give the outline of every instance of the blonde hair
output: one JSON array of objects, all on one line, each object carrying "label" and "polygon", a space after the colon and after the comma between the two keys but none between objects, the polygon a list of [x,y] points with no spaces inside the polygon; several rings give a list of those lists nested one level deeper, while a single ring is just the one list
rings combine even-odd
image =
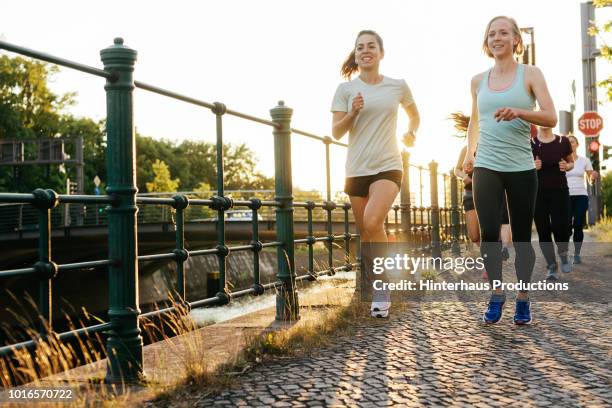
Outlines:
[{"label": "blonde hair", "polygon": [[487,56],[492,58],[493,56],[488,46],[488,34],[491,26],[493,22],[499,19],[504,19],[510,22],[511,27],[513,35],[518,38],[518,43],[513,46],[513,51],[514,55],[522,55],[524,51],[524,46],[521,33],[518,25],[515,19],[505,16],[496,16],[489,21],[486,28],[482,45],[482,49]]}]

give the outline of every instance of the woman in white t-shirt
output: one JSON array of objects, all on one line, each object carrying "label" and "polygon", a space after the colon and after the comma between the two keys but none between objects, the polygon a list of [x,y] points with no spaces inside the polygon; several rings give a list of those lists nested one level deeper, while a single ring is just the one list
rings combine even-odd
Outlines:
[{"label": "woman in white t-shirt", "polygon": [[[402,106],[409,118],[408,130],[404,135],[403,141],[408,147],[413,144],[419,123],[419,114],[408,86],[404,80],[388,78],[379,73],[380,62],[384,56],[383,40],[375,31],[363,30],[357,36],[354,47],[341,68],[341,75],[349,81],[339,85],[334,96],[331,110],[333,114],[332,134],[335,139],[341,139],[348,131],[349,137],[346,165],[346,176],[345,191],[349,196],[353,212],[361,238],[362,248],[362,257],[367,270],[371,270],[373,248],[380,249],[381,245],[388,242],[384,227],[384,221],[400,189],[402,178],[402,162],[396,135],[398,106]],[[387,291],[380,300],[375,298],[372,304],[372,317],[387,317],[390,304]],[[350,80],[354,72],[359,74],[357,78]]]},{"label": "woman in white t-shirt", "polygon": [[568,136],[573,150],[574,166],[571,171],[566,172],[566,176],[570,195],[570,237],[573,229],[574,253],[574,264],[581,264],[580,252],[584,236],[583,231],[584,218],[589,205],[588,196],[585,184],[585,173],[590,183],[598,178],[598,173],[593,170],[590,160],[584,157],[577,155],[578,141],[575,136]]}]

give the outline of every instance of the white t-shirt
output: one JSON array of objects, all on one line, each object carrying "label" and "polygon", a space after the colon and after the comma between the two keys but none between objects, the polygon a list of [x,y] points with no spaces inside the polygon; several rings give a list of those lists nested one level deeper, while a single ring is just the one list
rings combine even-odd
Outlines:
[{"label": "white t-shirt", "polygon": [[586,171],[592,171],[593,169],[590,160],[584,157],[578,156],[574,163],[574,167],[568,172],[566,172],[567,184],[568,184],[570,196],[588,195],[585,185],[585,181],[584,176]]},{"label": "white t-shirt", "polygon": [[394,79],[383,76],[383,80],[379,84],[371,85],[363,82],[359,77],[339,85],[334,96],[331,109],[332,112],[350,112],[352,108],[352,102],[359,92],[363,95],[364,106],[353,122],[353,126],[349,131],[349,139],[346,166],[346,177],[352,177],[372,175],[385,171],[394,170],[402,170],[402,163],[396,135],[397,121],[397,114],[399,105],[407,107],[414,103],[411,91],[404,80]]}]

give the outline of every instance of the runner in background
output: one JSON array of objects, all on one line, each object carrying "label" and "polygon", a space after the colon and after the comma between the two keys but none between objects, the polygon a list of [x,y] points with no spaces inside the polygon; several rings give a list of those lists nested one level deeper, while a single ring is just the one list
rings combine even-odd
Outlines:
[{"label": "runner in background", "polygon": [[555,251],[552,239],[554,234],[554,240],[561,263],[561,270],[565,273],[571,272],[571,264],[568,258],[569,222],[569,191],[565,172],[571,170],[573,165],[572,149],[568,137],[554,135],[551,128],[540,126],[538,134],[532,141],[532,150],[538,177],[538,189],[534,219],[539,238],[539,244],[547,264],[547,280],[557,280],[558,265],[556,261]]},{"label": "runner in background", "polygon": [[599,174],[593,170],[590,160],[577,154],[579,144],[578,139],[574,136],[570,134],[569,139],[572,149],[572,157],[574,162],[574,166],[570,171],[566,171],[566,177],[570,195],[569,226],[569,235],[571,238],[573,230],[574,254],[574,264],[581,264],[581,250],[584,237],[583,229],[585,218],[589,203],[588,194],[585,184],[585,175],[589,183],[595,182]]},{"label": "runner in background", "polygon": [[[454,171],[455,176],[463,180],[464,188],[464,193],[462,199],[462,203],[466,219],[466,226],[468,237],[471,241],[480,247],[480,227],[474,205],[472,190],[472,172],[465,172],[462,167],[468,147],[464,146],[461,151],[456,165]],[[500,238],[502,242],[502,259],[506,261],[509,257],[508,248],[512,241],[508,215],[507,202],[504,196],[504,204],[502,210],[502,225],[500,233]],[[470,117],[460,112],[455,112],[450,115],[450,119],[454,121],[454,126],[456,130],[460,132],[459,137],[466,138]],[[488,280],[486,269],[483,269],[482,275],[483,279]]]}]

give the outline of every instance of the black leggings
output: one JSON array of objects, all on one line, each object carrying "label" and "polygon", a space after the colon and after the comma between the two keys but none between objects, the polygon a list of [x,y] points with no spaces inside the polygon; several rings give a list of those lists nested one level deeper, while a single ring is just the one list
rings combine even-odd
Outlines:
[{"label": "black leggings", "polygon": [[538,185],[536,169],[517,172],[500,172],[480,167],[476,167],[473,174],[473,191],[475,206],[479,221],[481,234],[481,252],[490,282],[494,280],[502,280],[502,269],[501,244],[499,237],[502,220],[501,208],[503,201],[504,191],[507,198],[510,222],[513,238],[513,244],[516,252],[515,265],[517,279],[526,283],[530,282],[535,260],[535,254],[531,241],[531,234],[535,208],[535,202]]},{"label": "black leggings", "polygon": [[584,195],[580,195],[578,196],[570,196],[570,211],[569,215],[570,219],[569,226],[569,234],[572,235],[572,229],[573,231],[573,237],[575,252],[576,255],[580,255],[582,243],[584,238],[583,228],[586,214],[589,204],[588,196]]},{"label": "black leggings", "polygon": [[539,245],[548,265],[556,264],[556,260],[553,242],[552,241],[553,235],[559,256],[563,257],[567,256],[568,243],[569,237],[569,192],[567,188],[560,189],[540,189],[537,194],[535,215],[534,219],[539,238]]}]

